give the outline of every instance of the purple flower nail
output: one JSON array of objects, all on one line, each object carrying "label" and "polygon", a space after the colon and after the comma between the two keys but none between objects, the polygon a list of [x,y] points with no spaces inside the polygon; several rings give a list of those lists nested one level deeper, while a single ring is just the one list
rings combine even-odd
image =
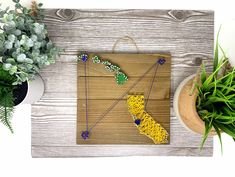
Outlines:
[{"label": "purple flower nail", "polygon": [[159,58],[158,60],[158,64],[162,65],[167,61],[163,58]]},{"label": "purple flower nail", "polygon": [[88,139],[89,136],[89,132],[87,131],[82,131],[81,135],[84,140]]},{"label": "purple flower nail", "polygon": [[82,61],[85,62],[88,60],[88,55],[86,54],[82,54]]},{"label": "purple flower nail", "polygon": [[135,122],[136,125],[140,125],[141,121],[140,119],[136,119]]}]

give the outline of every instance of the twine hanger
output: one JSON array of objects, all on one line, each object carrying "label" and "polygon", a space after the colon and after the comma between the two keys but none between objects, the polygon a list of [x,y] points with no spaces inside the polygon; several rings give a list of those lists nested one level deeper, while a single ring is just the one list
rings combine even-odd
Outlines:
[{"label": "twine hanger", "polygon": [[140,51],[138,46],[137,45],[137,44],[133,38],[129,36],[124,36],[122,37],[121,37],[115,41],[115,42],[112,48],[112,53],[115,53],[115,50],[118,44],[122,41],[128,42],[134,45],[138,54]]}]

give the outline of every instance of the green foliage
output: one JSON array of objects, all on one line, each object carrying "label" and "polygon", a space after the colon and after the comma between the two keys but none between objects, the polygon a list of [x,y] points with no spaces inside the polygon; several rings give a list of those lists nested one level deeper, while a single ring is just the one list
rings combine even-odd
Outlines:
[{"label": "green foliage", "polygon": [[[221,151],[222,149],[221,131],[230,135],[234,140],[235,136],[235,68],[228,67],[228,59],[226,55],[221,47],[219,47],[218,39],[219,33],[218,33],[215,50],[214,59],[214,64],[213,71],[210,75],[206,73],[205,65],[203,63],[200,78],[200,84],[196,84],[199,92],[197,99],[197,109],[198,113],[201,118],[205,123],[205,131],[202,140],[201,144],[201,148],[202,148],[210,132],[213,128],[218,135],[221,145]],[[223,57],[219,58],[219,52],[222,52],[222,56]]]},{"label": "green foliage", "polygon": [[[51,64],[55,63],[55,59],[59,54],[61,50],[55,46],[48,36],[47,28],[46,28],[45,24],[37,22],[38,20],[40,21],[43,17],[42,11],[40,8],[43,4],[38,4],[32,9],[27,8],[22,6],[19,2],[19,0],[13,0],[15,3],[15,10],[3,9],[0,8],[0,23],[4,24],[0,29],[0,55],[1,59],[0,61],[3,65],[3,69],[9,72],[11,75],[16,76],[17,80],[12,84],[15,85],[20,84],[28,80],[32,80],[39,70]],[[35,14],[35,11],[38,11],[36,16],[31,14]]]},{"label": "green foliage", "polygon": [[31,9],[24,7],[20,4],[20,0],[12,0],[15,4],[15,10],[3,9],[0,7],[0,77],[0,121],[5,125],[13,132],[10,122],[14,108],[14,97],[13,92],[16,86],[21,84],[26,81],[31,80],[39,73],[40,69],[44,68],[44,67],[54,63],[56,58],[59,54],[61,50],[55,46],[48,36],[47,28],[44,23],[37,22],[43,20],[43,11],[39,8],[43,6],[34,2]]},{"label": "green foliage", "polygon": [[0,122],[1,122],[8,127],[11,132],[13,132],[13,130],[11,124],[11,120],[14,109],[14,104],[13,91],[15,87],[15,86],[11,85],[16,81],[16,77],[9,74],[9,72],[5,71],[2,66],[2,64],[0,64]]}]

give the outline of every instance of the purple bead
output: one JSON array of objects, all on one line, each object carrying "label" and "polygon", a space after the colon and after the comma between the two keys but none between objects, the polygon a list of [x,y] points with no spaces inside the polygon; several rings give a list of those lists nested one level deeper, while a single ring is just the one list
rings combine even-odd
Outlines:
[{"label": "purple bead", "polygon": [[136,119],[135,122],[136,125],[140,125],[141,121],[140,119]]},{"label": "purple bead", "polygon": [[88,139],[89,136],[89,132],[87,131],[82,131],[81,135],[84,140]]},{"label": "purple bead", "polygon": [[167,61],[163,58],[159,58],[158,60],[158,64],[162,65]]},{"label": "purple bead", "polygon": [[88,55],[87,54],[83,54],[82,57],[82,61],[85,62],[88,60]]}]

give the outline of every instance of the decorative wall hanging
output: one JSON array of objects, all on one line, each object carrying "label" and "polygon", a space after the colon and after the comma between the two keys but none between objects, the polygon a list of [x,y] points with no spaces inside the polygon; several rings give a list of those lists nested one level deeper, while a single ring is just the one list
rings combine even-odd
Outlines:
[{"label": "decorative wall hanging", "polygon": [[[170,127],[170,70],[171,66],[170,59],[170,55],[164,54],[101,54],[97,55],[93,54],[84,54],[78,56],[79,60],[84,62],[78,62],[78,100],[77,140],[77,144],[165,144],[169,143],[169,138],[168,134]],[[118,64],[116,67],[120,68],[127,73],[129,77],[128,82],[122,85],[117,84],[113,77],[113,73],[108,71],[103,67],[112,65],[112,63]],[[130,110],[131,103],[127,105],[128,94],[132,93],[142,94],[145,105],[140,106],[140,110],[131,116],[128,110],[128,105]],[[142,112],[140,120],[136,120],[140,112]],[[133,124],[133,118],[136,125],[140,121],[137,127]],[[150,127],[143,126],[151,123]],[[101,58],[108,59],[101,61]],[[101,63],[105,61],[104,65]]]}]

